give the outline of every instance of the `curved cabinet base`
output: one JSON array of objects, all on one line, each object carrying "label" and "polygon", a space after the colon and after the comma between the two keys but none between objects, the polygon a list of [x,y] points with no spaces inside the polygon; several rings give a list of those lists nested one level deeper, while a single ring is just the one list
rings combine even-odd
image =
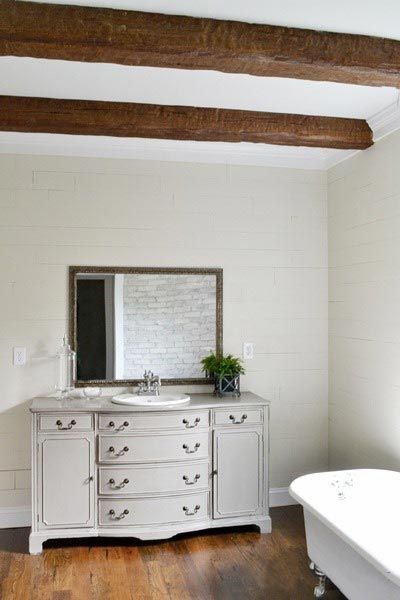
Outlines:
[{"label": "curved cabinet base", "polygon": [[271,531],[268,504],[268,432],[269,410],[268,402],[246,391],[239,400],[228,397],[219,399],[207,394],[192,395],[192,401],[185,406],[160,410],[145,410],[140,407],[119,407],[105,397],[88,402],[77,400],[60,401],[48,398],[38,398],[32,402],[32,530],[30,538],[30,553],[41,553],[43,541],[56,538],[115,537],[129,537],[145,540],[167,539],[186,532],[244,525],[257,525],[263,534]]},{"label": "curved cabinet base", "polygon": [[64,529],[39,532],[31,532],[29,539],[29,550],[30,554],[41,554],[44,541],[55,539],[102,537],[125,538],[130,537],[144,541],[169,539],[179,534],[195,531],[226,527],[249,525],[253,525],[259,528],[260,533],[270,533],[272,528],[270,517],[254,518],[246,519],[219,519],[216,521],[201,521],[168,526],[157,528],[134,528],[130,527],[114,529],[108,528],[100,528],[92,530],[84,529],[66,530]]}]

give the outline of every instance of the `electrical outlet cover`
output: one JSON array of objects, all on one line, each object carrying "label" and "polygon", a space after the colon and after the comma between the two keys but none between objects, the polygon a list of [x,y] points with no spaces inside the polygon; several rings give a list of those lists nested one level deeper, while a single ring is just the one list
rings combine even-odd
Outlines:
[{"label": "electrical outlet cover", "polygon": [[243,359],[245,360],[249,360],[253,359],[254,355],[254,348],[253,343],[247,342],[246,341],[243,345]]},{"label": "electrical outlet cover", "polygon": [[14,347],[13,350],[13,362],[14,366],[22,366],[26,364],[26,348],[24,347]]}]

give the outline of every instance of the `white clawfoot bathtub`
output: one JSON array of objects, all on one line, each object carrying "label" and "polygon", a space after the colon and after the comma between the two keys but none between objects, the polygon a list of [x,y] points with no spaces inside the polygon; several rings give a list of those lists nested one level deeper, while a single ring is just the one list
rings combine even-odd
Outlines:
[{"label": "white clawfoot bathtub", "polygon": [[320,473],[301,477],[295,480],[290,487],[290,493],[304,508],[308,554],[320,578],[320,584],[315,588],[314,597],[322,597],[324,593],[324,575],[328,576],[349,600],[400,600],[400,473],[383,470],[357,470]]}]

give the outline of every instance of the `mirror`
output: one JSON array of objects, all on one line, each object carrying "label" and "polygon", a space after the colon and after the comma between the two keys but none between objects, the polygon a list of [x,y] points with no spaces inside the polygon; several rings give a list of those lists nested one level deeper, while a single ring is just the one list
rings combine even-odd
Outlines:
[{"label": "mirror", "polygon": [[222,269],[83,267],[70,267],[70,335],[71,345],[77,354],[77,385],[135,385],[142,379],[144,371],[149,369],[161,378],[163,384],[178,384],[209,383],[202,372],[200,360],[211,351],[222,353]]}]

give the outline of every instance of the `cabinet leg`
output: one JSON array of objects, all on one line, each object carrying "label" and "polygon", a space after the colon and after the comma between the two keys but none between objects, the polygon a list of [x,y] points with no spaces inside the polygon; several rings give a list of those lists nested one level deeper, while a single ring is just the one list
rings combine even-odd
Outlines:
[{"label": "cabinet leg", "polygon": [[29,539],[29,553],[33,555],[42,553],[43,541],[44,541],[41,536],[37,536],[36,534],[30,534]]},{"label": "cabinet leg", "polygon": [[260,533],[271,533],[272,527],[270,518],[266,518],[265,520],[260,521],[257,523],[256,523],[259,528]]}]

